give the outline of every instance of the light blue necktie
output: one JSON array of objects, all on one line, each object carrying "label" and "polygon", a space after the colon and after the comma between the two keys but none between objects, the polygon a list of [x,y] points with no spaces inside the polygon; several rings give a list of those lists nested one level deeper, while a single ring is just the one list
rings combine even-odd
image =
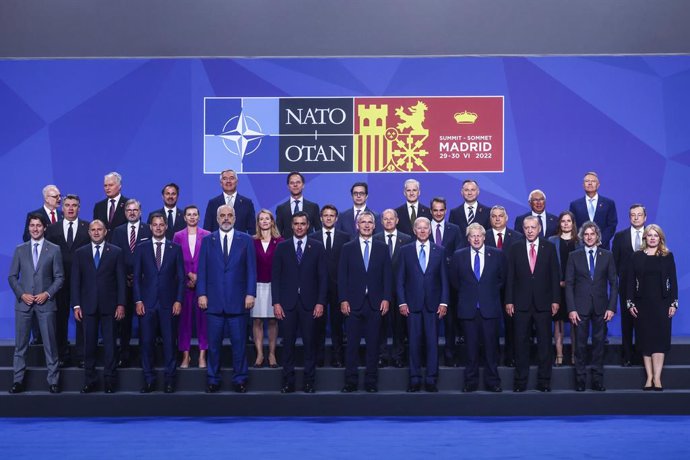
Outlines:
[{"label": "light blue necktie", "polygon": [[98,268],[100,263],[100,245],[96,245],[96,250],[94,258],[94,263],[96,268]]},{"label": "light blue necktie", "polygon": [[590,221],[594,221],[595,210],[594,205],[594,200],[595,199],[591,198],[589,200],[589,205],[588,209],[589,219]]},{"label": "light blue necktie", "polygon": [[34,270],[36,270],[38,262],[39,257],[38,253],[38,249],[39,243],[34,243],[33,252],[33,262]]},{"label": "light blue necktie", "polygon": [[426,245],[422,244],[420,248],[419,256],[419,260],[420,266],[423,272],[425,272],[426,268],[426,255],[424,247]]},{"label": "light blue necktie", "polygon": [[370,254],[369,251],[369,240],[365,240],[364,243],[365,243],[365,247],[363,256],[364,260],[365,271],[368,271],[369,259]]},{"label": "light blue necktie", "polygon": [[593,254],[594,252],[591,248],[589,251],[589,268],[590,276],[593,280],[594,277],[595,263],[594,255]]}]

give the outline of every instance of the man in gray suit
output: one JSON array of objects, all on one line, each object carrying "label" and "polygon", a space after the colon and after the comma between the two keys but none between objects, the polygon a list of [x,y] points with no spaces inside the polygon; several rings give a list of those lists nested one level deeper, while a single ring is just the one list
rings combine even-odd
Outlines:
[{"label": "man in gray suit", "polygon": [[63,283],[63,270],[61,253],[58,246],[47,241],[44,237],[46,226],[40,214],[34,214],[29,217],[29,228],[30,240],[16,247],[10,267],[8,279],[16,298],[15,309],[15,335],[14,378],[10,393],[20,393],[24,391],[24,376],[26,368],[25,356],[29,343],[32,317],[36,316],[41,333],[48,372],[49,392],[59,393],[58,349],[56,339],[56,310],[55,295]]},{"label": "man in gray suit", "polygon": [[611,320],[615,314],[618,289],[616,270],[612,252],[598,247],[601,243],[601,231],[595,222],[586,222],[581,227],[579,237],[585,246],[570,254],[566,268],[566,285],[565,290],[569,319],[576,329],[576,391],[584,391],[586,379],[586,350],[590,322],[592,326],[592,358],[591,362],[592,382],[592,389],[596,391],[606,391],[603,382],[603,365],[605,330],[605,323]]}]

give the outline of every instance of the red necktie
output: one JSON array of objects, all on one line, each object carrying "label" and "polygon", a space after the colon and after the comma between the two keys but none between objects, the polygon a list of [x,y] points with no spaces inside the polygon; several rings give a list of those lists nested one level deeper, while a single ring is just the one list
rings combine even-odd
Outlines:
[{"label": "red necktie", "polygon": [[531,243],[530,245],[529,258],[529,262],[531,273],[534,273],[535,266],[536,264],[536,260],[537,256],[534,243]]},{"label": "red necktie", "polygon": [[499,232],[498,235],[497,248],[502,250],[503,244],[502,232]]},{"label": "red necktie", "polygon": [[53,209],[51,212],[51,223],[56,223],[55,211]]}]

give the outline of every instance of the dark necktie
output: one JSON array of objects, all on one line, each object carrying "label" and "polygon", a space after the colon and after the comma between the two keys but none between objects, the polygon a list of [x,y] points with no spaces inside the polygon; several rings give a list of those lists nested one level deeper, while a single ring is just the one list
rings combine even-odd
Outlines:
[{"label": "dark necktie", "polygon": [[302,240],[298,240],[297,243],[297,247],[296,252],[297,260],[298,264],[301,264],[302,256],[303,258]]},{"label": "dark necktie", "polygon": [[100,245],[96,245],[96,251],[94,257],[94,263],[96,268],[98,268],[100,263]]},{"label": "dark necktie", "polygon": [[473,210],[473,206],[469,206],[468,209],[468,214],[467,221],[468,225],[472,223],[474,219],[475,215]]},{"label": "dark necktie", "polygon": [[388,240],[387,244],[388,244],[389,255],[391,258],[392,260],[394,250],[393,248],[393,244],[392,239],[393,235],[391,234],[388,235]]},{"label": "dark necktie", "polygon": [[546,229],[546,228],[543,221],[542,220],[542,216],[543,215],[539,214],[536,217],[538,218],[542,229],[541,233],[542,234],[540,235],[545,237]]},{"label": "dark necktie", "polygon": [[442,245],[442,236],[440,228],[440,223],[437,223],[437,225],[435,233],[435,240],[434,242],[439,245]]},{"label": "dark necktie", "polygon": [[108,216],[108,223],[111,223],[113,219],[115,211],[115,199],[110,199],[110,208]]},{"label": "dark necktie", "polygon": [[594,252],[591,248],[589,251],[589,266],[590,278],[594,278],[595,265]]},{"label": "dark necktie", "polygon": [[502,250],[503,244],[502,232],[499,232],[498,235],[497,248]]},{"label": "dark necktie", "polygon": [[172,231],[174,224],[173,212],[172,210],[168,210],[167,221],[167,225],[169,230]]},{"label": "dark necktie", "polygon": [[226,264],[229,258],[228,238],[227,233],[224,237],[223,243],[223,247],[224,259]]},{"label": "dark necktie", "polygon": [[131,225],[131,230],[130,232],[129,243],[130,250],[133,254],[136,244],[136,240],[135,225]]},{"label": "dark necktie", "polygon": [[161,247],[162,243],[160,242],[156,242],[156,249],[155,256],[157,268],[160,270],[162,262],[162,256]]},{"label": "dark necktie", "polygon": [[325,248],[327,252],[330,252],[332,249],[332,244],[331,231],[326,231],[326,246]]},{"label": "dark necktie", "polygon": [[414,205],[411,205],[411,221],[414,225],[415,219],[416,221],[417,216],[416,212],[415,207]]},{"label": "dark necktie", "polygon": [[68,225],[67,238],[66,243],[67,241],[67,245],[70,250],[74,241],[73,222],[69,222]]},{"label": "dark necktie", "polygon": [[301,210],[299,208],[300,200],[295,200],[294,205],[293,215],[294,214],[295,214]]}]

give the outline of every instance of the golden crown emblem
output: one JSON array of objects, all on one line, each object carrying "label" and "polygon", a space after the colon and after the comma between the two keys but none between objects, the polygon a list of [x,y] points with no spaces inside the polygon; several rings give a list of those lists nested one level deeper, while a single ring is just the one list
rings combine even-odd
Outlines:
[{"label": "golden crown emblem", "polygon": [[454,118],[458,124],[474,124],[479,116],[475,113],[466,111],[455,113]]}]

